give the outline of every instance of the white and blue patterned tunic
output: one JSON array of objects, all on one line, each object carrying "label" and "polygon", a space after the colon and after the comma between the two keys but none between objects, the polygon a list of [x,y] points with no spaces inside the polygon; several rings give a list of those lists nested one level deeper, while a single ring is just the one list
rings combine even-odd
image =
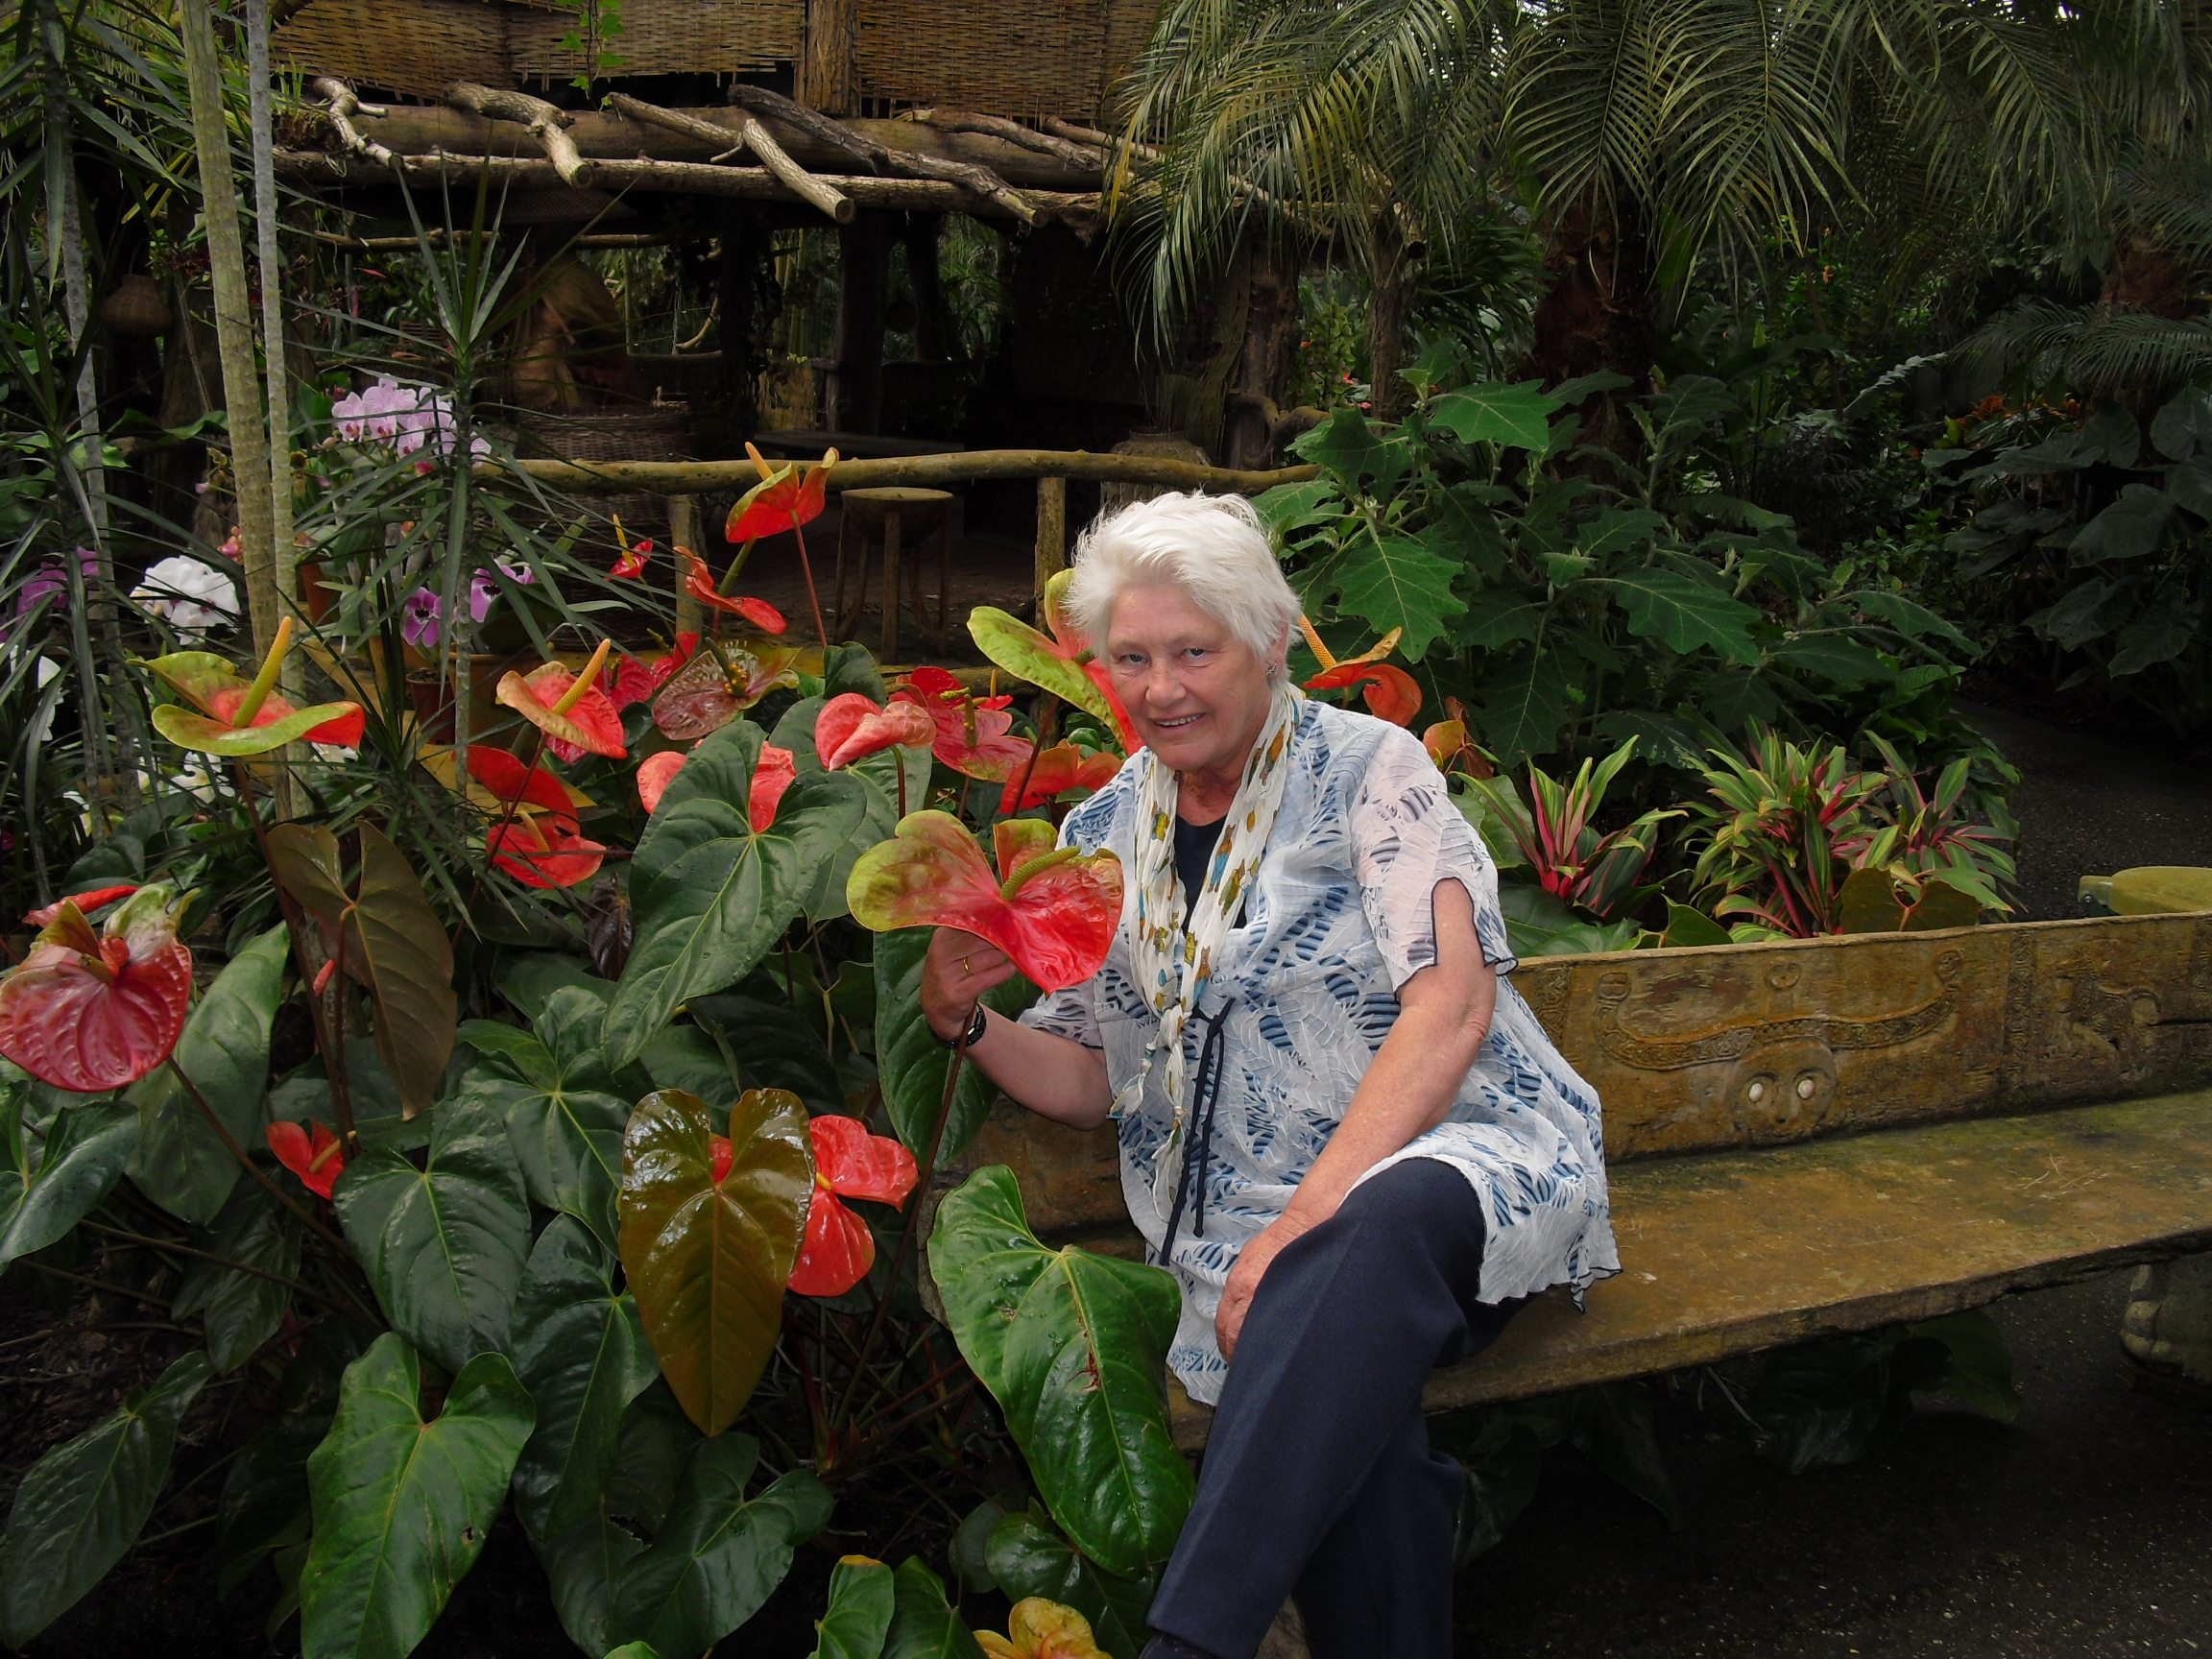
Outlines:
[{"label": "white and blue patterned tunic", "polygon": [[[1167,1362],[1195,1401],[1214,1403],[1227,1371],[1213,1331],[1219,1297],[1242,1245],[1280,1216],[1351,1103],[1357,1085],[1399,1015],[1398,987],[1436,959],[1432,894],[1439,881],[1456,878],[1471,895],[1479,947],[1502,979],[1489,1035],[1446,1120],[1367,1173],[1411,1158],[1435,1158],[1461,1171],[1483,1198],[1487,1235],[1479,1295],[1493,1304],[1568,1283],[1576,1292],[1620,1268],[1610,1223],[1598,1096],[1558,1053],[1506,975],[1514,968],[1490,857],[1450,799],[1442,776],[1411,733],[1368,715],[1308,702],[1291,747],[1291,776],[1243,915],[1216,960],[1206,1000],[1185,1035],[1189,1075],[1195,1077],[1205,1031],[1228,1008],[1199,1237],[1187,1211],[1168,1262],[1184,1288],[1182,1318]],[[1132,983],[1128,907],[1101,971],[1087,983],[1043,998],[1022,1022],[1102,1051],[1115,1089],[1136,1074],[1158,1022]],[[1153,1197],[1156,1163],[1174,1118],[1155,1068],[1138,1109],[1118,1121],[1124,1197],[1156,1260],[1166,1229]],[[1140,750],[1107,787],[1068,815],[1060,843],[1115,852],[1131,869],[1142,781],[1154,757]]]}]

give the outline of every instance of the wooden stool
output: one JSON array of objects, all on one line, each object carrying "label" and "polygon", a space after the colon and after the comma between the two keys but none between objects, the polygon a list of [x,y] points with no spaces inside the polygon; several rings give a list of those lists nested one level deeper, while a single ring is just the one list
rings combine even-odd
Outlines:
[{"label": "wooden stool", "polygon": [[[890,487],[843,491],[837,552],[836,632],[841,638],[852,637],[865,609],[870,574],[869,542],[879,543],[882,551],[883,614],[879,659],[886,663],[897,661],[902,614],[910,584],[917,623],[926,632],[927,616],[923,605],[919,544],[933,530],[940,540],[940,572],[934,649],[944,651],[948,637],[951,565],[947,510],[954,497],[948,492],[919,488]],[[857,592],[849,615],[845,604],[847,582],[846,533],[849,527],[860,536]],[[902,554],[910,548],[918,555],[902,561]]]}]

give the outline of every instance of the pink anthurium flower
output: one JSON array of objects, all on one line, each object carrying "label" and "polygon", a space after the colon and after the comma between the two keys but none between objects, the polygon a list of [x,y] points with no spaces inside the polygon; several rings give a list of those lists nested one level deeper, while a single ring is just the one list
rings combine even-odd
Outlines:
[{"label": "pink anthurium flower", "polygon": [[764,600],[741,596],[726,596],[721,593],[709,566],[692,550],[679,546],[676,550],[686,562],[685,589],[694,597],[713,609],[741,616],[768,635],[780,636],[785,632],[788,623],[779,611]]},{"label": "pink anthurium flower", "polygon": [[1060,743],[1039,753],[1033,766],[1016,769],[1009,777],[1000,803],[999,813],[1009,815],[1048,802],[1072,789],[1096,790],[1116,777],[1122,763],[1121,757],[1103,751],[1085,756],[1071,743]]},{"label": "pink anthurium flower", "polygon": [[834,771],[890,747],[917,747],[934,742],[938,727],[927,711],[918,704],[895,699],[887,708],[855,691],[830,699],[818,714],[813,740],[824,768]]},{"label": "pink anthurium flower", "polygon": [[361,742],[366,713],[357,702],[334,702],[298,710],[274,690],[280,665],[291,646],[292,621],[282,618],[270,653],[252,681],[241,677],[225,659],[206,652],[177,652],[147,662],[146,667],[192,707],[163,704],[153,709],[153,722],[161,734],[184,749],[227,758],[259,756],[297,739],[351,748]]},{"label": "pink anthurium flower", "polygon": [[843,1199],[862,1199],[902,1207],[916,1184],[919,1172],[913,1154],[895,1139],[873,1135],[855,1118],[827,1114],[813,1118],[808,1125],[816,1171],[803,1243],[787,1286],[800,1294],[822,1297],[842,1295],[865,1279],[873,1264],[877,1249],[871,1228]]},{"label": "pink anthurium flower", "polygon": [[1030,980],[1048,992],[1088,980],[1103,962],[1120,916],[1122,881],[1118,860],[1108,851],[1085,855],[1075,849],[1056,849],[1053,826],[1037,819],[1007,819],[993,827],[998,874],[995,877],[974,838],[956,818],[928,809],[902,818],[893,838],[866,851],[854,864],[846,892],[853,916],[876,932],[919,926],[952,926],[974,934],[1004,950]]},{"label": "pink anthurium flower", "polygon": [[280,1119],[271,1122],[266,1132],[267,1142],[280,1164],[294,1173],[309,1190],[325,1199],[331,1198],[336,1184],[346,1166],[342,1142],[325,1124],[314,1120],[310,1130],[291,1121]]},{"label": "pink anthurium flower", "polygon": [[656,811],[665,789],[687,758],[687,751],[665,751],[650,756],[640,764],[636,778],[640,804],[649,815]]},{"label": "pink anthurium flower", "polygon": [[1140,747],[1126,711],[1103,663],[1099,661],[1067,617],[1062,603],[1072,571],[1061,571],[1046,584],[1043,607],[1050,637],[995,607],[979,607],[971,613],[969,629],[976,644],[998,667],[1109,723],[1127,754]]},{"label": "pink anthurium flower", "polygon": [[776,646],[757,641],[751,647],[709,640],[704,649],[669,680],[653,701],[654,721],[664,735],[686,744],[712,733],[779,687],[797,686],[799,649],[793,646]]},{"label": "pink anthurium flower", "polygon": [[581,674],[573,674],[559,662],[546,662],[526,676],[510,669],[497,684],[496,701],[519,713],[544,733],[548,747],[564,761],[573,761],[587,752],[616,759],[627,756],[620,717],[609,696],[597,686],[611,644],[603,640]]},{"label": "pink anthurium flower", "polygon": [[1389,664],[1347,661],[1330,667],[1304,683],[1308,691],[1327,691],[1360,686],[1362,696],[1371,713],[1402,727],[1409,726],[1425,698],[1417,682],[1405,670]]},{"label": "pink anthurium flower", "polygon": [[765,743],[752,774],[748,803],[751,827],[757,835],[772,827],[781,799],[796,779],[795,753]]},{"label": "pink anthurium flower", "polygon": [[177,939],[173,888],[159,883],[141,889],[118,907],[97,935],[75,903],[65,900],[36,938],[22,965],[0,979],[0,1054],[41,1080],[73,1093],[101,1093],[132,1083],[167,1060],[181,1032],[191,997],[192,964],[189,950]]},{"label": "pink anthurium flower", "polygon": [[932,747],[936,758],[954,770],[980,781],[1002,782],[1028,760],[1034,745],[1010,734],[1014,717],[1004,709],[1011,696],[977,699],[950,672],[937,666],[918,667],[893,694],[894,702],[907,702],[925,710],[936,728]]},{"label": "pink anthurium flower", "polygon": [[598,873],[606,851],[605,846],[581,836],[573,820],[527,811],[517,811],[512,818],[487,831],[487,846],[497,868],[529,886],[539,889],[576,886]]}]

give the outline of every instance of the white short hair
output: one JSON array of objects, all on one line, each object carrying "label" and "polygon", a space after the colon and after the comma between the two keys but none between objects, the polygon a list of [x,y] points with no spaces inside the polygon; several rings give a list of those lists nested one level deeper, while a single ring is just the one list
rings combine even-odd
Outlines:
[{"label": "white short hair", "polygon": [[1303,607],[1285,577],[1264,526],[1250,502],[1242,496],[1171,493],[1132,504],[1092,524],[1078,539],[1064,601],[1070,619],[1100,657],[1115,603],[1126,587],[1171,585],[1276,669]]}]

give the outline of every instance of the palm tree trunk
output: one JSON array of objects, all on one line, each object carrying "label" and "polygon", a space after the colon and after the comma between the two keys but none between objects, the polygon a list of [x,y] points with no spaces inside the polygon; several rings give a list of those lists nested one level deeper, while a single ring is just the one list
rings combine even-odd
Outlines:
[{"label": "palm tree trunk", "polygon": [[1407,358],[1405,333],[1418,252],[1407,245],[1394,212],[1386,210],[1382,214],[1374,250],[1366,339],[1371,406],[1369,412],[1374,418],[1394,421],[1402,418],[1412,405],[1412,388],[1398,374]]},{"label": "palm tree trunk", "polygon": [[1622,415],[1618,401],[1648,393],[1657,335],[1657,296],[1650,247],[1641,218],[1630,204],[1598,190],[1584,200],[1565,209],[1550,228],[1544,266],[1551,284],[1536,309],[1529,370],[1547,385],[1606,370],[1626,375],[1632,384],[1619,393],[1595,395],[1579,406],[1586,419],[1581,441],[1616,448],[1632,447],[1637,429]]}]

